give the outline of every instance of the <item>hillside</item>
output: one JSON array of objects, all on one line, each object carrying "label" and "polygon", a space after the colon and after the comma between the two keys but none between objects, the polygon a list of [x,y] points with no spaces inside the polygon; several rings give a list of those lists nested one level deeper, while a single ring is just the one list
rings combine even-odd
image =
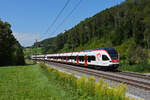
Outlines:
[{"label": "hillside", "polygon": [[150,47],[150,13],[150,0],[127,0],[119,5],[118,5],[98,13],[92,17],[88,18],[83,21],[82,20],[79,24],[68,30],[63,33],[61,33],[55,37],[44,40],[33,45],[44,47],[43,48],[43,53],[52,53],[61,52],[78,51],[86,49],[90,49],[104,47],[112,47],[116,48],[119,52],[121,60],[124,63],[131,64],[129,65],[140,63],[147,62],[148,58],[147,54]]}]

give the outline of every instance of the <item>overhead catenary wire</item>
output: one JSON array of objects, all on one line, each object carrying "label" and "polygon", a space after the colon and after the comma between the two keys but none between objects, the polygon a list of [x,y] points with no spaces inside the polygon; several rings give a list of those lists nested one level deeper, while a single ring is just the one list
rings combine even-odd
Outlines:
[{"label": "overhead catenary wire", "polygon": [[[55,32],[52,32],[51,35],[52,35],[56,32],[58,28],[60,28],[60,26],[62,26],[65,22],[72,14],[77,8],[80,4],[82,0],[78,0],[80,1],[75,5],[71,11],[63,20],[58,26],[55,31]],[[48,30],[51,28],[49,26],[49,29],[48,28],[45,33],[48,33]],[[65,5],[69,3],[70,1],[69,2],[65,4]],[[42,39],[44,36],[41,36]],[[51,26],[53,26],[52,23]],[[65,7],[65,6],[64,5],[64,7]],[[61,11],[62,11],[62,10],[61,9]],[[59,14],[59,16],[60,16],[60,15]],[[58,19],[58,18],[57,17],[57,19]],[[44,35],[44,34],[43,33],[43,35]]]},{"label": "overhead catenary wire", "polygon": [[64,6],[58,14],[52,23],[44,33],[48,33],[48,32],[54,25],[57,21],[60,16],[63,12],[65,8],[66,8],[70,1],[71,0],[67,0],[67,1]]},{"label": "overhead catenary wire", "polygon": [[79,1],[74,7],[71,11],[63,20],[52,33],[53,34],[57,32],[58,28],[60,28],[65,22],[72,14],[77,8],[80,4],[82,1],[83,0],[79,0]]}]

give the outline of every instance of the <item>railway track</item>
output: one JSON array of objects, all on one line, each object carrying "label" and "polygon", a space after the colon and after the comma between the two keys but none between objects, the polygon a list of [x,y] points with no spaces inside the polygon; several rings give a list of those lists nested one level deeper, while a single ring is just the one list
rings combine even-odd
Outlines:
[{"label": "railway track", "polygon": [[122,83],[122,82],[128,85],[141,89],[146,91],[150,91],[150,77],[145,75],[138,74],[127,72],[107,72],[101,71],[90,69],[79,67],[76,66],[63,64],[59,63],[49,62],[49,63],[57,66],[60,67],[60,66],[66,69],[67,69],[78,72],[94,76],[99,77],[101,77],[105,79],[117,82]]},{"label": "railway track", "polygon": [[132,72],[117,72],[117,74],[120,74],[132,77],[142,78],[143,79],[150,80],[150,76],[148,75],[140,74]]}]

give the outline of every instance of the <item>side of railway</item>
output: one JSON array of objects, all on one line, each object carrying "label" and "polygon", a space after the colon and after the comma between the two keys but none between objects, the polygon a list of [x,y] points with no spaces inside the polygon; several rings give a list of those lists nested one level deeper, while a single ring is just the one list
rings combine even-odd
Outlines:
[{"label": "side of railway", "polygon": [[144,98],[144,100],[150,100],[146,98],[149,98],[150,92],[150,79],[145,79],[137,77],[135,77],[127,75],[123,75],[119,74],[121,72],[117,73],[119,72],[114,73],[106,71],[102,71],[88,68],[88,69],[83,67],[71,65],[62,64],[62,63],[49,62],[45,62],[47,65],[55,68],[59,70],[60,70],[71,73],[75,73],[75,75],[80,76],[80,75],[83,76],[81,75],[93,76],[98,79],[101,77],[107,82],[111,84],[113,83],[113,84],[117,86],[117,84],[123,83],[126,84],[129,90],[128,93],[134,95],[138,97]]},{"label": "side of railway", "polygon": [[121,73],[119,74],[118,72],[114,73],[110,72],[98,71],[97,70],[84,68],[71,65],[61,64],[56,63],[52,62],[46,62],[48,63],[60,66],[60,64],[62,68],[63,66],[63,68],[75,71],[82,73],[83,73],[94,76],[101,77],[105,79],[117,82],[122,83],[122,82],[128,85],[141,89],[148,91],[150,91],[150,79],[147,79],[143,80],[143,78],[135,77],[128,75],[122,75]]}]

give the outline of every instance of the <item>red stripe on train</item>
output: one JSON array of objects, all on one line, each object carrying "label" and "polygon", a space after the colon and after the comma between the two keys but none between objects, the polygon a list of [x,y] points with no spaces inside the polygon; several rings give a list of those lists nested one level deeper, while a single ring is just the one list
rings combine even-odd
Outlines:
[{"label": "red stripe on train", "polygon": [[112,59],[112,62],[119,62],[119,59]]}]

